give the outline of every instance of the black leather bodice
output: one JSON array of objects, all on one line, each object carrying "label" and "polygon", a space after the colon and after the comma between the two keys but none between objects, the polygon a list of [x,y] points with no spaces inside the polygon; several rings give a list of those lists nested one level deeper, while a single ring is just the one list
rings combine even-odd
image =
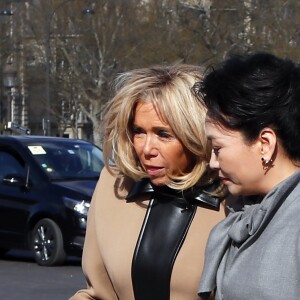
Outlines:
[{"label": "black leather bodice", "polygon": [[219,198],[211,196],[200,187],[183,191],[178,191],[165,187],[158,187],[152,186],[148,180],[142,180],[134,184],[126,199],[133,202],[140,194],[151,193],[151,197],[136,246],[132,262],[132,278],[135,300],[168,300],[170,296],[170,282],[173,266],[193,219],[198,205],[207,206],[214,210],[219,210]]}]

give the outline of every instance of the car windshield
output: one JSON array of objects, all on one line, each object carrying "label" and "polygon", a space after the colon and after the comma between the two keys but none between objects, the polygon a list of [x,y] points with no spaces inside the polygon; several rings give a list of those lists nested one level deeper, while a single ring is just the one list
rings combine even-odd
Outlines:
[{"label": "car windshield", "polygon": [[56,180],[81,179],[98,178],[103,167],[102,152],[100,149],[93,145],[88,143],[82,143],[67,141],[69,142],[57,141],[55,142],[27,143],[27,147],[30,153],[41,167],[51,179]]}]

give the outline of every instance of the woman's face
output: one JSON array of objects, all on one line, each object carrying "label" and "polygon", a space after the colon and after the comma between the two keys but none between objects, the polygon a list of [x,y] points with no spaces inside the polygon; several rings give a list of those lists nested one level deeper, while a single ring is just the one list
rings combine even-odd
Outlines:
[{"label": "woman's face", "polygon": [[162,121],[156,111],[152,103],[146,102],[139,102],[136,107],[133,128],[133,143],[137,155],[143,168],[148,174],[152,183],[156,185],[165,185],[170,182],[168,175],[179,175],[183,172],[187,172],[190,170],[192,161],[192,155],[182,144],[174,134],[169,124]]},{"label": "woman's face", "polygon": [[258,141],[250,144],[246,142],[244,136],[238,131],[233,131],[225,128],[213,122],[207,117],[205,125],[206,134],[208,138],[212,143],[212,154],[210,162],[210,167],[219,171],[219,176],[228,188],[230,193],[234,195],[250,195],[261,194],[264,189],[262,183],[264,176],[264,171],[262,167],[261,155],[261,145]]}]

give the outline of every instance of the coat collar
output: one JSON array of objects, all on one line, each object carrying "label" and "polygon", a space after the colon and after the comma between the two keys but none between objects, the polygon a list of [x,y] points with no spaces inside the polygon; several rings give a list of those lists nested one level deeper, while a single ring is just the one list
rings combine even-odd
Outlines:
[{"label": "coat collar", "polygon": [[137,198],[142,195],[148,194],[165,197],[166,198],[175,198],[179,201],[187,204],[187,206],[192,205],[196,205],[207,206],[213,209],[218,210],[220,205],[221,199],[208,193],[214,191],[218,183],[213,183],[209,185],[200,187],[201,186],[197,186],[181,191],[172,189],[166,186],[159,186],[152,185],[148,179],[142,179],[142,180],[134,182],[126,198],[127,202],[132,202],[137,201]]}]

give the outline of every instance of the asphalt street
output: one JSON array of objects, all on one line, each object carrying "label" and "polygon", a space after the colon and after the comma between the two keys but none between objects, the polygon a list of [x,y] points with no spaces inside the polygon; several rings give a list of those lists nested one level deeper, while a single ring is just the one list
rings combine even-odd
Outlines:
[{"label": "asphalt street", "polygon": [[29,253],[18,251],[13,251],[8,253],[5,257],[0,260],[0,300],[7,300],[66,300],[79,289],[84,287],[85,283],[81,268],[81,263],[79,258],[69,258],[66,264],[67,265],[54,267],[42,267],[37,265],[33,260]]}]

